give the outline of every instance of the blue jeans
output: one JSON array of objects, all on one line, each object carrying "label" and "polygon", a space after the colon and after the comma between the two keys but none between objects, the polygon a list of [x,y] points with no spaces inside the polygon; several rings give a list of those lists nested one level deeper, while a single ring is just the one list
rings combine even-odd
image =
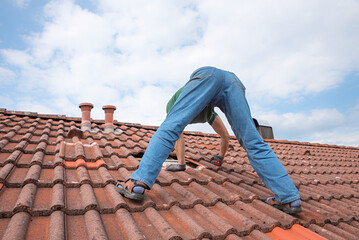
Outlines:
[{"label": "blue jeans", "polygon": [[135,179],[143,182],[152,188],[164,162],[167,158],[174,147],[175,143],[186,126],[208,105],[219,107],[226,116],[237,138],[246,151],[251,165],[265,184],[275,195],[276,200],[283,203],[287,203],[300,198],[299,193],[283,166],[272,150],[259,134],[255,127],[245,95],[245,87],[235,74],[212,67],[202,67],[193,72],[189,80],[186,84],[181,94],[163,122],[151,139],[149,144],[137,170],[132,174],[131,179]]}]

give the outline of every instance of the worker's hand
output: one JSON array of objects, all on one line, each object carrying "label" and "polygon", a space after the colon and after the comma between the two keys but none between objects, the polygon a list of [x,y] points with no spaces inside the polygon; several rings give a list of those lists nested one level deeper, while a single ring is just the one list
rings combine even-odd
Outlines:
[{"label": "worker's hand", "polygon": [[224,158],[219,155],[215,155],[217,156],[213,156],[210,160],[210,164],[211,163],[217,166],[221,166],[223,162],[223,160]]}]

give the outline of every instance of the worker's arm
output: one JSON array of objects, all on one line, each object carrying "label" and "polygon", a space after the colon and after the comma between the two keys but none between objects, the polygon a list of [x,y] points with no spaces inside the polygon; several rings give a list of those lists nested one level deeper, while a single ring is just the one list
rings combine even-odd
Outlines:
[{"label": "worker's arm", "polygon": [[182,164],[181,165],[185,164],[185,145],[184,140],[183,133],[182,133],[177,141],[175,145],[175,151],[177,156],[178,162],[178,164]]},{"label": "worker's arm", "polygon": [[211,125],[215,132],[220,135],[221,139],[220,154],[219,154],[223,159],[224,157],[229,145],[229,134],[223,122],[219,116],[217,116]]}]

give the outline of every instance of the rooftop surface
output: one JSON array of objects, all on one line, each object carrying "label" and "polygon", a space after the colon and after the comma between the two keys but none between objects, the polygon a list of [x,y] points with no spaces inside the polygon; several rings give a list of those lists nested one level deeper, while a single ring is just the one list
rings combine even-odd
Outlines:
[{"label": "rooftop surface", "polygon": [[162,170],[152,190],[147,192],[141,204],[124,198],[114,189],[117,179],[127,179],[138,166],[141,158],[156,127],[114,121],[115,133],[103,133],[105,121],[92,119],[91,128],[98,131],[85,131],[82,136],[68,134],[71,129],[81,128],[81,118],[73,118],[60,115],[44,115],[27,112],[17,112],[0,109],[0,238],[5,239],[194,239],[337,239],[358,239],[359,231],[359,148],[277,140],[266,140],[282,162],[301,194],[303,212],[297,215],[288,215],[264,203],[265,199],[272,194],[259,178],[250,165],[245,152],[233,136],[223,166],[219,167],[210,164],[198,152],[210,157],[218,153],[220,140],[218,135],[195,132],[185,132],[187,159],[191,162],[185,172],[167,172]]}]

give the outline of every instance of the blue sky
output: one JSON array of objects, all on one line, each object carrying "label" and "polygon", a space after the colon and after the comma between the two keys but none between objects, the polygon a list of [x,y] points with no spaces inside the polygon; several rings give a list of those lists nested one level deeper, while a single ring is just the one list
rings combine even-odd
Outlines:
[{"label": "blue sky", "polygon": [[[167,101],[178,88],[184,85],[192,71],[201,66],[209,65],[235,72],[246,86],[248,100],[254,117],[268,121],[273,128],[275,137],[279,139],[352,146],[359,146],[359,43],[359,2],[354,0],[334,1],[321,0],[313,1],[224,1],[159,1],[76,0],[48,1],[22,0],[5,0],[0,2],[0,107],[10,110],[31,111],[46,114],[64,114],[68,116],[80,116],[79,102],[92,102],[95,106],[91,114],[94,119],[104,119],[103,105],[116,105],[115,119],[124,122],[132,122],[150,125],[159,125],[165,117],[165,108]],[[188,126],[187,130],[213,132],[207,123]]]}]

